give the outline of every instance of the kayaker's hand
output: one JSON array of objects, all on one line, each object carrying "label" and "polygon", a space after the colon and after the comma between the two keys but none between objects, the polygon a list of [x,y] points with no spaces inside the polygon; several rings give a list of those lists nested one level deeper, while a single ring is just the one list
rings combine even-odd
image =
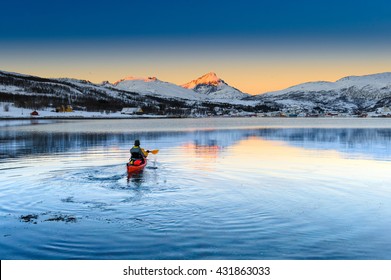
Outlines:
[{"label": "kayaker's hand", "polygon": [[145,151],[148,153],[150,153],[150,150]]}]

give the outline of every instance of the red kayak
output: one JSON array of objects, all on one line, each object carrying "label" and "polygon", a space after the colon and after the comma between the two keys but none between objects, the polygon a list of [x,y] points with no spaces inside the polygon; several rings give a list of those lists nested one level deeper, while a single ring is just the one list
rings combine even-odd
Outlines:
[{"label": "red kayak", "polygon": [[133,173],[138,172],[143,170],[147,164],[147,159],[145,159],[143,164],[142,162],[141,164],[141,160],[136,160],[132,163],[127,163],[127,172],[129,173]]}]

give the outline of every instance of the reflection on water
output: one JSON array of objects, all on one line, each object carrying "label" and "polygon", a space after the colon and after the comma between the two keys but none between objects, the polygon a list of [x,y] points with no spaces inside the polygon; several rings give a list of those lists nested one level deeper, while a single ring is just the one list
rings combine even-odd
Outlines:
[{"label": "reflection on water", "polygon": [[164,139],[162,143],[170,147],[177,146],[182,148],[184,153],[193,153],[195,157],[217,158],[223,149],[234,145],[238,142],[253,137],[258,137],[265,140],[282,141],[290,145],[312,150],[334,150],[342,153],[346,156],[360,156],[388,160],[391,153],[391,129],[370,129],[366,128],[360,129],[311,129],[295,128],[285,129],[259,129],[225,130],[186,132],[155,132],[121,133],[114,134],[110,133],[29,133],[14,131],[0,130],[0,139],[1,143],[0,150],[1,158],[7,158],[39,154],[51,154],[72,151],[85,151],[92,147],[103,146],[129,145],[129,148],[136,138],[143,139],[144,143],[154,145]]},{"label": "reflection on water", "polygon": [[[269,127],[230,129],[221,130],[206,128],[165,131],[159,130],[130,131],[117,129],[105,132],[102,128],[110,127],[113,121],[102,121],[101,126],[87,131],[62,131],[52,124],[14,127],[3,126],[0,131],[0,223],[1,259],[332,259],[391,259],[391,190],[389,186],[391,161],[391,129],[380,127],[347,128]],[[158,155],[150,155],[147,167],[140,173],[128,174],[125,167],[134,138],[139,138],[146,149],[160,149]],[[134,126],[148,127],[148,121]]]},{"label": "reflection on water", "polygon": [[58,120],[54,120],[36,119],[28,119],[24,120],[11,120],[3,121],[5,120],[0,120],[0,127],[16,127],[32,125],[36,125],[55,124],[59,124],[63,122],[64,121]]},{"label": "reflection on water", "polygon": [[340,152],[349,157],[354,156],[372,157],[378,159],[390,160],[391,142],[391,129],[375,129],[365,128],[363,129],[274,129],[260,132],[259,136],[268,140],[281,140],[295,146],[307,149],[322,150],[334,150]]},{"label": "reflection on water", "polygon": [[139,172],[135,172],[127,173],[127,180],[128,186],[131,185],[133,185],[137,187],[141,187],[143,182],[144,182],[143,177],[143,171],[137,171]]},{"label": "reflection on water", "polygon": [[184,148],[183,149],[184,154],[185,153],[192,154],[193,156],[205,159],[215,159],[218,157],[221,150],[221,147],[216,144],[218,143],[216,143],[209,145],[200,145],[192,143],[186,143],[180,147]]}]

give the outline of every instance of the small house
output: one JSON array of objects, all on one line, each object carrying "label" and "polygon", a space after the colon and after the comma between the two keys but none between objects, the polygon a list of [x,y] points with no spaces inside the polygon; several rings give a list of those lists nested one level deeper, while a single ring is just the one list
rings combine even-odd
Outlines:
[{"label": "small house", "polygon": [[62,105],[62,106],[56,108],[56,112],[73,112],[73,110],[72,106],[68,105],[66,106]]},{"label": "small house", "polygon": [[142,114],[143,112],[143,111],[139,106],[138,108],[134,107],[126,107],[122,109],[121,114],[133,115],[136,114]]},{"label": "small house", "polygon": [[32,116],[39,116],[39,113],[35,110],[29,114]]}]

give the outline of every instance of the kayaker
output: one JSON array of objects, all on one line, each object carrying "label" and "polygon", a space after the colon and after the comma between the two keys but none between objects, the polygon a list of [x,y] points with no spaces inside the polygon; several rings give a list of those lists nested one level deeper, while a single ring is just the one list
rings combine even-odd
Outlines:
[{"label": "kayaker", "polygon": [[148,152],[144,150],[144,149],[140,147],[140,142],[139,140],[135,140],[134,145],[130,150],[131,157],[131,161],[138,160],[139,158],[142,162],[141,163],[142,165],[145,161],[145,159],[148,155]]}]

